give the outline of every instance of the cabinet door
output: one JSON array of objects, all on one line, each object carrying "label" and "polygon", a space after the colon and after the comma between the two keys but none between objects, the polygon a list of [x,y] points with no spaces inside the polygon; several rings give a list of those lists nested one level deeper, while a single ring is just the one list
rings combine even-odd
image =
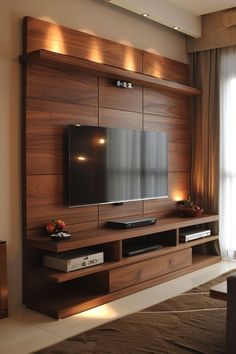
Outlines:
[{"label": "cabinet door", "polygon": [[147,260],[127,266],[122,267],[109,271],[109,288],[111,292],[119,290],[145,281],[168,273],[173,272],[188,266],[192,265],[192,251],[189,247],[189,249],[182,250],[171,254],[158,257]]}]

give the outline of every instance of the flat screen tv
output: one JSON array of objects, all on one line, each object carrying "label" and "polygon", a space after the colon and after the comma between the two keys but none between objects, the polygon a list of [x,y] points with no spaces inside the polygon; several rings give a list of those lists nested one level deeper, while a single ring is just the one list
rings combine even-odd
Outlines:
[{"label": "flat screen tv", "polygon": [[168,141],[167,134],[162,132],[123,129],[99,127],[88,126],[70,125],[67,130],[68,153],[67,164],[67,202],[70,207],[93,204],[112,203],[118,203],[127,201],[165,197],[168,195]]}]

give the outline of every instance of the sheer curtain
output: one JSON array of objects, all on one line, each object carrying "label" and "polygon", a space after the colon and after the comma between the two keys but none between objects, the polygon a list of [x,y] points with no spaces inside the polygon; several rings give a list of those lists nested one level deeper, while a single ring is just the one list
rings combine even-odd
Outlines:
[{"label": "sheer curtain", "polygon": [[220,79],[220,201],[219,205],[220,217],[220,237],[222,257],[227,258],[232,258],[236,259],[236,47],[230,47],[221,50]]}]

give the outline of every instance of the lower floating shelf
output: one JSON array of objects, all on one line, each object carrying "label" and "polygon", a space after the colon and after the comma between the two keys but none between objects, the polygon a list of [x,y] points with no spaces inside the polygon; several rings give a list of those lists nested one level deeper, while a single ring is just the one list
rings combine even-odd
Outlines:
[{"label": "lower floating shelf", "polygon": [[30,302],[26,304],[27,307],[57,319],[61,319],[95,307],[117,299],[145,289],[194,271],[216,263],[221,260],[220,256],[198,255],[194,255],[192,265],[174,272],[158,277],[112,293],[97,293],[93,292],[82,294],[79,287],[71,288],[68,292],[68,289],[61,289],[56,296],[47,296],[35,302]]},{"label": "lower floating shelf", "polygon": [[192,268],[196,267],[196,270],[202,268],[216,263],[222,260],[220,256],[212,255],[206,255],[196,254],[198,255],[193,255],[192,262]]}]

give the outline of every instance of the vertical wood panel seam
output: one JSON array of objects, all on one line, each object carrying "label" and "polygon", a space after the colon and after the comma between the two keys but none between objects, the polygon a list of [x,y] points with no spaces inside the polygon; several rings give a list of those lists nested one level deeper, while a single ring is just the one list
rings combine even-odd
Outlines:
[{"label": "vertical wood panel seam", "polygon": [[100,126],[100,107],[99,102],[100,104],[100,79],[101,78],[97,77],[97,125]]}]

